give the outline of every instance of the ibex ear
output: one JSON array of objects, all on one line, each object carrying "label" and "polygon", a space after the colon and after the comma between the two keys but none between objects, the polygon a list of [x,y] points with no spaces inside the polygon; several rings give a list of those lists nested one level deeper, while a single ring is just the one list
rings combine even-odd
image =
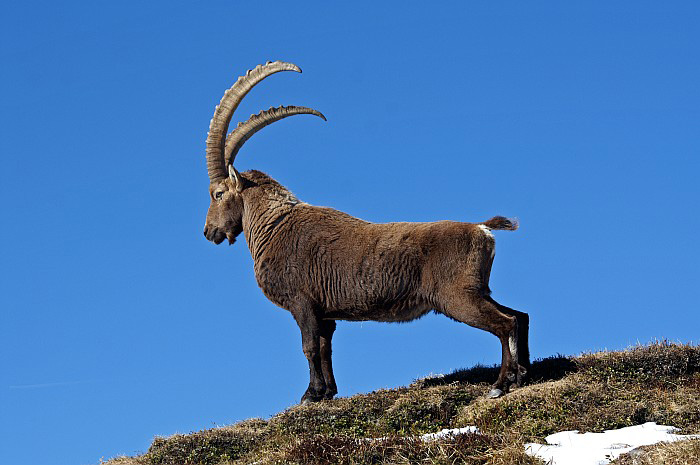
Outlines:
[{"label": "ibex ear", "polygon": [[236,191],[238,193],[242,192],[243,188],[243,180],[239,172],[232,165],[228,165],[228,169],[229,175],[232,181]]}]

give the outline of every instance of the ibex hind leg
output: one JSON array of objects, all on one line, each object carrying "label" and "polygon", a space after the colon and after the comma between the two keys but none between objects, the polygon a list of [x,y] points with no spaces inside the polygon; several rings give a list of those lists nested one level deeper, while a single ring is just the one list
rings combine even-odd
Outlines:
[{"label": "ibex hind leg", "polygon": [[440,311],[447,316],[474,327],[490,332],[500,339],[502,350],[502,357],[501,368],[498,377],[487,397],[499,397],[508,391],[511,384],[517,384],[521,375],[518,363],[518,322],[517,318],[500,311],[494,300],[477,293],[463,294],[461,299],[452,299],[452,302]]},{"label": "ibex hind leg", "polygon": [[517,346],[518,358],[518,362],[520,366],[521,376],[522,377],[521,382],[524,382],[524,375],[529,371],[531,362],[530,362],[529,339],[529,315],[524,312],[518,311],[500,304],[489,296],[485,298],[493,302],[502,313],[516,317],[518,325]]}]

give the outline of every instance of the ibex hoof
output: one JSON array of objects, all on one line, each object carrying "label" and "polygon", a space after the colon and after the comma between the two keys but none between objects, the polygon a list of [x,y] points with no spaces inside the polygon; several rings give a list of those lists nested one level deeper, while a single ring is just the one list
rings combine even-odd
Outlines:
[{"label": "ibex hoof", "polygon": [[492,388],[487,395],[487,398],[492,398],[490,399],[498,398],[504,395],[504,391],[498,388]]},{"label": "ibex hoof", "polygon": [[318,394],[315,390],[311,390],[310,387],[304,394],[301,399],[300,403],[301,405],[305,405],[321,401],[323,399],[323,395],[322,394]]}]

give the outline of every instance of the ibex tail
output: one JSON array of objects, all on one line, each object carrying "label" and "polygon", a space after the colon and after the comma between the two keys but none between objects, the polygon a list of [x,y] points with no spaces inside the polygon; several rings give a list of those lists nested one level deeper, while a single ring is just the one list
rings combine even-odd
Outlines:
[{"label": "ibex tail", "polygon": [[502,216],[496,216],[479,224],[483,225],[490,229],[501,230],[517,230],[519,226],[517,219],[509,219]]}]

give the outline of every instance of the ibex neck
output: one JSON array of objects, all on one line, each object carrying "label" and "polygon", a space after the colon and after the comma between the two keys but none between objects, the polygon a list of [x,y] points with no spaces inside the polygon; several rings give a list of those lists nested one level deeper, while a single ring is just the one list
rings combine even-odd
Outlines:
[{"label": "ibex neck", "polygon": [[292,193],[272,179],[272,184],[264,184],[256,186],[243,192],[244,200],[243,231],[252,257],[255,262],[263,255],[270,241],[285,222],[295,206],[301,203]]}]

